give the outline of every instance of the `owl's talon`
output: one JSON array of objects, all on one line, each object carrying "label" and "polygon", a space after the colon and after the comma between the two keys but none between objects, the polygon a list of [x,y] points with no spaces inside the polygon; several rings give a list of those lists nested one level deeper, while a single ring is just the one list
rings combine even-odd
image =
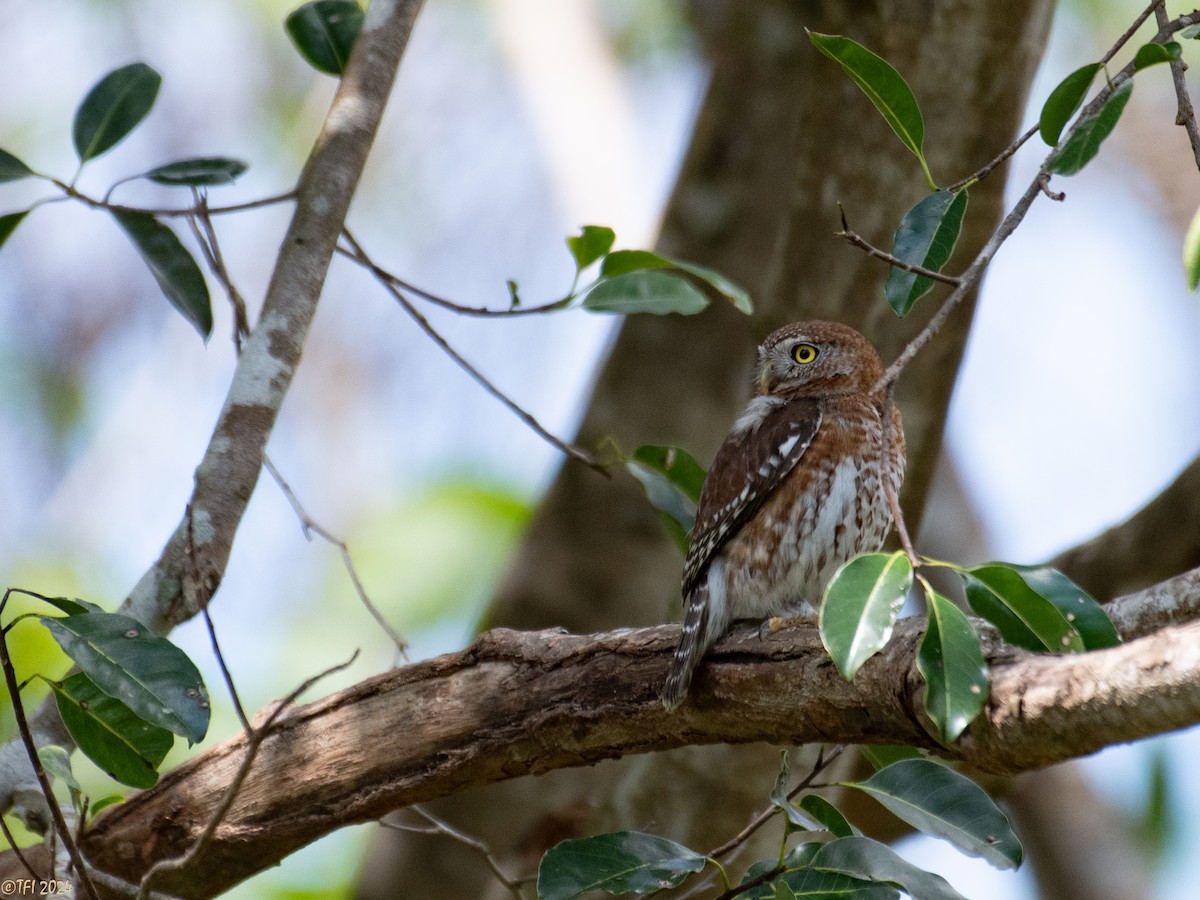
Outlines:
[{"label": "owl's talon", "polygon": [[786,617],[772,616],[762,622],[759,629],[759,639],[764,640],[770,635],[780,630],[788,625],[790,620]]}]

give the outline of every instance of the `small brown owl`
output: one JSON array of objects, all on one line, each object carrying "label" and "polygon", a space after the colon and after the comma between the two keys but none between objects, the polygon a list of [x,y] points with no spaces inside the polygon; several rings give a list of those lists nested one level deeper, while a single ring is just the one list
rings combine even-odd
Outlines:
[{"label": "small brown owl", "polygon": [[682,633],[662,694],[663,705],[672,710],[685,699],[697,662],[735,619],[814,614],[834,572],[854,555],[880,548],[893,521],[884,489],[885,476],[899,490],[905,463],[905,445],[899,412],[893,408],[889,458],[883,459],[884,396],[870,393],[885,371],[876,351],[858,331],[836,322],[810,321],[791,324],[771,333],[758,349],[757,391],[718,451],[703,486],[683,575],[685,614]]}]

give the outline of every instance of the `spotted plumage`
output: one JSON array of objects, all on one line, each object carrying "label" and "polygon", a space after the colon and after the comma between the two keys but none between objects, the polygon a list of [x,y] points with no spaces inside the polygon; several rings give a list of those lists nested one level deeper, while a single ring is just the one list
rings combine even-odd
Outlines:
[{"label": "spotted plumage", "polygon": [[696,664],[734,619],[814,612],[835,570],[855,554],[878,549],[892,524],[882,480],[887,476],[898,490],[904,469],[904,442],[899,413],[893,409],[888,461],[883,461],[883,399],[871,393],[884,371],[876,351],[858,331],[837,323],[814,321],[791,324],[774,332],[759,346],[757,392],[717,453],[702,490],[683,576],[685,611],[682,635],[661,697],[670,710],[685,699]]}]

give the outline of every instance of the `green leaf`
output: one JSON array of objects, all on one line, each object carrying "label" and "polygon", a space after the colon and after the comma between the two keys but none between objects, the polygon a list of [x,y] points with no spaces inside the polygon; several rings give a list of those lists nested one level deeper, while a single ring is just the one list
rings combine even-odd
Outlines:
[{"label": "green leaf", "polygon": [[59,618],[41,617],[42,621],[66,653],[106,694],[121,701],[147,722],[180,735],[193,743],[202,740],[208,728],[210,713],[208,696],[199,672],[186,654],[165,639],[155,635],[135,619],[115,613],[86,613]]},{"label": "green leaf", "polygon": [[1015,869],[1022,861],[1023,851],[1005,816],[983,789],[966,777],[943,765],[924,759],[910,759],[897,762],[874,774],[865,782],[844,784],[868,793],[898,817],[924,833],[946,839],[967,855],[980,857],[996,868]]},{"label": "green leaf", "polygon": [[1161,63],[1168,63],[1180,58],[1182,53],[1182,46],[1173,40],[1165,43],[1148,43],[1140,47],[1136,53],[1134,59],[1135,71],[1140,71],[1150,66]]},{"label": "green leaf", "polygon": [[851,39],[838,35],[826,35],[809,31],[810,39],[820,52],[839,63],[848,75],[863,91],[880,112],[900,139],[917,156],[932,190],[936,187],[923,153],[923,119],[916,99],[903,77],[885,60]]},{"label": "green leaf", "polygon": [[65,784],[72,792],[77,793],[81,791],[81,787],[72,770],[68,751],[64,747],[57,745],[45,745],[38,748],[38,757],[45,771],[52,776]]},{"label": "green leaf", "polygon": [[1082,120],[1064,144],[1051,154],[1047,164],[1048,171],[1066,176],[1074,175],[1083,169],[1097,154],[1101,145],[1115,127],[1131,95],[1133,88],[1133,79],[1126,79],[1112,93],[1096,112]]},{"label": "green leaf", "polygon": [[248,164],[236,159],[225,157],[199,157],[181,160],[160,166],[146,173],[144,177],[157,183],[172,186],[217,186],[231,184],[248,169]]},{"label": "green leaf", "polygon": [[1200,24],[1194,24],[1187,27],[1180,32],[1178,36],[1185,39],[1195,39],[1200,38]]},{"label": "green leaf", "polygon": [[859,751],[874,769],[879,770],[901,759],[924,758],[923,754],[915,747],[904,745],[885,745],[881,744],[869,745],[858,745]]},{"label": "green leaf", "polygon": [[81,751],[116,780],[133,787],[150,788],[158,779],[157,767],[173,745],[173,737],[170,732],[149,723],[132,711],[127,705],[103,692],[86,674],[79,672],[59,684],[51,683],[60,714],[69,732]]},{"label": "green leaf", "polygon": [[663,514],[669,531],[682,551],[686,553],[691,529],[694,524],[696,506],[706,473],[690,454],[679,448],[655,445],[645,445],[636,449],[626,464],[627,469],[642,485],[651,504]]},{"label": "green leaf", "polygon": [[708,306],[709,300],[696,288],[680,276],[652,270],[631,272],[602,280],[588,291],[582,303],[584,308],[594,312],[667,314],[674,313],[687,315],[696,313]]},{"label": "green leaf", "polygon": [[211,334],[213,324],[210,295],[203,275],[194,259],[171,229],[147,213],[113,211],[113,216],[133,242],[168,300],[196,329],[206,341]]},{"label": "green leaf", "polygon": [[825,844],[814,857],[811,864],[814,869],[837,872],[870,881],[896,885],[912,897],[922,900],[967,900],[941,877],[933,873],[927,872],[906,861],[884,844],[864,836],[844,836]]},{"label": "green leaf", "polygon": [[1092,63],[1079,68],[1064,78],[1051,92],[1042,108],[1039,120],[1039,132],[1045,143],[1052,147],[1056,145],[1066,124],[1080,107],[1090,87],[1095,75],[1102,67],[1100,63]]},{"label": "green leaf", "polygon": [[747,315],[753,314],[753,305],[747,290],[713,269],[684,261],[673,260],[673,265],[699,279],[708,285],[741,312]]},{"label": "green leaf", "polygon": [[25,163],[12,154],[0,148],[0,182],[5,182],[17,180],[37,175]]},{"label": "green leaf", "polygon": [[650,251],[640,250],[619,250],[608,253],[605,257],[600,270],[601,277],[607,278],[648,269],[669,268],[674,265],[673,261]]},{"label": "green leaf", "polygon": [[47,597],[45,601],[60,611],[69,615],[82,614],[90,612],[105,612],[102,608],[95,604],[78,598],[72,599],[64,597],[51,598]]},{"label": "green leaf", "polygon": [[799,807],[823,825],[832,834],[836,837],[848,837],[858,833],[841,812],[831,803],[822,796],[815,794],[807,794],[800,800]]},{"label": "green leaf", "polygon": [[1030,589],[1053,604],[1073,628],[1079,633],[1084,649],[1093,650],[1115,647],[1121,643],[1121,638],[1103,606],[1064,574],[1050,567],[1036,567],[1011,565]]},{"label": "green leaf", "polygon": [[27,209],[19,212],[4,215],[0,217],[0,246],[1,248],[21,222],[31,210]]},{"label": "green leaf", "polygon": [[988,678],[977,635],[966,616],[947,598],[933,591],[927,591],[928,624],[918,652],[918,668],[926,682],[924,702],[927,713],[937,726],[944,742],[953,742],[980,712],[987,698]]},{"label": "green leaf", "polygon": [[826,590],[819,614],[819,628],[824,645],[844,678],[851,679],[865,661],[881,649],[890,637],[899,612],[912,585],[912,565],[903,550],[891,554],[881,553],[862,554],[849,561],[838,570]]},{"label": "green leaf", "polygon": [[1003,563],[988,563],[959,572],[964,578],[968,603],[976,613],[994,624],[1009,643],[1035,651],[1080,652],[1086,648],[1080,634],[1055,605],[1032,589],[1016,569]]},{"label": "green leaf", "polygon": [[1160,862],[1178,833],[1179,815],[1176,805],[1179,794],[1175,791],[1178,787],[1170,767],[1170,759],[1161,741],[1151,747],[1148,763],[1148,782],[1146,800],[1135,826],[1140,845],[1151,862]]},{"label": "green leaf", "polygon": [[[1183,249],[1183,261],[1189,289],[1195,291],[1200,283],[1200,207],[1193,217],[1186,233]],[[0,240],[2,240],[2,231],[0,231]]]},{"label": "green leaf", "polygon": [[110,806],[118,804],[124,801],[124,796],[119,794],[113,794],[91,803],[90,812],[92,818],[99,814],[102,810]]},{"label": "green leaf", "polygon": [[343,73],[354,43],[361,29],[364,16],[362,9],[352,0],[314,0],[293,11],[285,20],[285,28],[304,59],[321,72],[336,76]]},{"label": "green leaf", "polygon": [[81,164],[106,152],[130,133],[147,115],[155,102],[161,83],[161,76],[151,67],[143,63],[135,63],[110,72],[90,90],[76,111],[73,127],[73,143]]},{"label": "green leaf", "polygon": [[[968,201],[966,189],[957,192],[937,191],[920,201],[905,214],[895,235],[893,255],[905,262],[939,272],[949,259],[958,239]],[[935,283],[932,279],[892,266],[885,288],[885,297],[898,316],[905,316],[917,300],[932,289]]]},{"label": "green leaf", "polygon": [[590,891],[604,891],[611,894],[631,892],[643,894],[678,885],[690,874],[700,871],[707,861],[705,856],[667,839],[643,833],[625,831],[563,841],[546,852],[539,866],[537,889],[539,900],[571,900]]},{"label": "green leaf", "polygon": [[788,754],[784,749],[780,752],[781,762],[781,768],[769,797],[771,804],[783,812],[787,820],[786,834],[790,834],[796,831],[808,831],[813,830],[814,824],[818,824],[800,809],[791,803],[787,796],[790,777]]},{"label": "green leaf", "polygon": [[579,236],[566,237],[566,242],[575,261],[577,272],[580,272],[607,254],[615,241],[615,232],[610,228],[602,226],[584,225]]},{"label": "green leaf", "polygon": [[[889,885],[861,880],[838,872],[809,868],[802,868],[795,871],[788,871],[773,880],[763,893],[751,892],[743,896],[757,900],[779,900],[780,896],[798,898],[802,900],[896,900],[900,893]],[[790,891],[790,895],[780,893],[780,886]]]}]

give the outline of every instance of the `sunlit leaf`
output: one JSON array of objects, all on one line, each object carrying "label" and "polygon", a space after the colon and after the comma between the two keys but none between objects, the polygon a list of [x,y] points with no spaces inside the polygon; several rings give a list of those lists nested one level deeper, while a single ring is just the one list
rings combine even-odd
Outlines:
[{"label": "sunlit leaf", "polygon": [[192,324],[206,341],[211,334],[213,324],[210,295],[203,274],[194,259],[171,229],[147,213],[114,211],[113,216],[133,242],[169,302]]},{"label": "sunlit leaf", "polygon": [[1101,63],[1092,63],[1079,68],[1064,78],[1051,92],[1042,108],[1039,120],[1039,132],[1044,142],[1053,147],[1057,144],[1064,127],[1081,105],[1097,72],[1102,68]]},{"label": "sunlit leaf", "polygon": [[160,166],[146,173],[144,177],[158,183],[171,186],[217,186],[231,184],[248,169],[248,164],[236,159],[225,157],[199,157],[181,160]]},{"label": "sunlit leaf", "polygon": [[315,0],[300,7],[287,16],[285,23],[286,30],[304,59],[321,72],[336,76],[343,73],[356,39],[361,29],[364,17],[362,9],[352,0]]},{"label": "sunlit leaf", "polygon": [[539,866],[537,889],[539,900],[571,900],[591,891],[604,891],[611,894],[632,893],[643,894],[678,885],[690,874],[700,871],[705,865],[706,857],[670,840],[649,834],[625,831],[563,841],[546,852]]},{"label": "sunlit leaf", "polygon": [[7,151],[0,149],[0,182],[12,181],[34,176],[36,174],[21,160]]},{"label": "sunlit leaf", "polygon": [[923,900],[967,900],[941,877],[907,862],[886,845],[869,838],[855,835],[841,837],[824,845],[810,862],[814,869],[837,872],[870,881],[899,886],[911,897]]},{"label": "sunlit leaf", "polygon": [[839,63],[847,74],[866,94],[901,140],[917,157],[932,189],[936,188],[923,153],[923,120],[918,103],[906,81],[888,62],[851,39],[843,36],[819,34],[809,31],[810,39],[820,52]]},{"label": "sunlit leaf", "polygon": [[[936,191],[919,202],[906,213],[895,235],[893,255],[906,263],[939,272],[949,259],[957,242],[968,201],[967,190],[961,190],[955,193]],[[931,278],[892,266],[885,288],[885,297],[897,315],[904,316],[909,312],[916,300],[931,290],[935,283]]]},{"label": "sunlit leaf", "polygon": [[1113,131],[1132,93],[1134,80],[1126,79],[1117,87],[1096,112],[1081,121],[1065,143],[1050,155],[1047,165],[1048,171],[1066,176],[1074,175],[1083,169],[1097,154],[1103,142]]},{"label": "sunlit leaf", "polygon": [[989,563],[967,569],[962,572],[969,604],[974,612],[994,624],[1009,643],[1036,651],[1049,650],[1055,652],[1080,652],[1086,649],[1082,638],[1073,625],[1055,605],[1032,589],[1014,567],[1000,563]]},{"label": "sunlit leaf", "polygon": [[877,772],[864,782],[845,784],[869,794],[901,819],[926,834],[946,839],[968,855],[980,857],[998,869],[1014,869],[1020,864],[1023,854],[1021,846],[1006,817],[982,788],[969,779],[946,766],[924,759],[910,759],[897,762]]},{"label": "sunlit leaf", "polygon": [[926,683],[924,702],[926,710],[946,742],[953,742],[982,709],[987,697],[988,680],[986,667],[979,645],[979,639],[966,616],[950,600],[930,590],[927,594],[928,624],[918,652],[918,667]]},{"label": "sunlit leaf", "polygon": [[851,679],[865,661],[881,649],[890,637],[900,610],[911,587],[913,575],[911,562],[902,550],[891,554],[881,553],[864,554],[854,558],[840,568],[826,589],[819,615],[819,628],[824,645],[844,678]]},{"label": "sunlit leaf", "polygon": [[615,232],[610,228],[602,226],[586,225],[582,227],[580,235],[567,237],[566,243],[575,261],[577,271],[581,271],[603,257],[610,251],[615,240]]},{"label": "sunlit leaf", "polygon": [[182,736],[194,743],[202,740],[208,728],[210,713],[208,697],[199,672],[186,654],[165,639],[155,635],[134,618],[114,613],[85,613],[58,618],[42,617],[42,621],[62,648],[104,693],[121,701],[147,722]]},{"label": "sunlit leaf", "polygon": [[1183,261],[1189,289],[1195,291],[1200,283],[1200,208],[1198,208],[1192,219],[1185,236],[1183,247]]},{"label": "sunlit leaf", "polygon": [[51,683],[60,715],[78,748],[101,768],[118,781],[134,787],[145,788],[153,786],[158,778],[157,767],[173,745],[173,737],[170,732],[147,722],[123,703],[105,693],[86,674],[79,672],[59,684]]},{"label": "sunlit leaf", "polygon": [[694,314],[706,308],[710,302],[707,297],[680,275],[654,270],[640,270],[601,280],[585,295],[582,306],[590,311],[611,313]]},{"label": "sunlit leaf", "polygon": [[73,128],[73,142],[81,164],[104,153],[129,134],[147,115],[155,102],[161,83],[161,76],[151,67],[143,63],[135,63],[110,72],[90,90],[76,111]]}]

